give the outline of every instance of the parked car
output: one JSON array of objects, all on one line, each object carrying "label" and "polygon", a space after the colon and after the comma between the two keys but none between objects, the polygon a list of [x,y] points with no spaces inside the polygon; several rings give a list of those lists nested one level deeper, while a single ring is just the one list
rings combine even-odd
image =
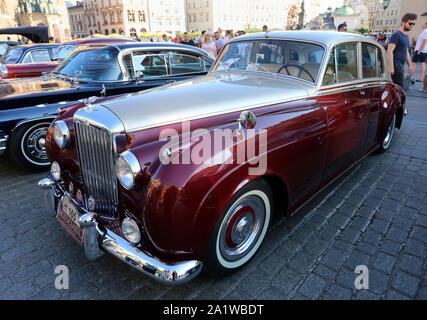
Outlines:
[{"label": "parked car", "polygon": [[57,115],[58,107],[65,107],[80,100],[94,96],[110,96],[139,91],[205,74],[215,60],[203,50],[189,46],[173,44],[136,43],[97,44],[79,46],[51,73],[41,77],[21,79],[11,79],[0,81],[0,153],[6,150],[11,160],[25,168],[36,169],[49,169],[49,163],[45,151],[45,136],[50,123]]},{"label": "parked car", "polygon": [[56,45],[50,52],[44,47],[46,46],[34,45],[26,46],[27,50],[17,61],[16,63],[12,63],[22,49],[23,47],[16,51],[12,51],[7,58],[10,62],[0,66],[0,79],[13,78],[33,77],[40,76],[44,73],[53,71],[58,65],[62,61],[79,45],[94,43],[98,44],[109,43],[116,43],[137,42],[133,40],[117,38],[85,38],[87,39],[74,40],[60,45]]},{"label": "parked car", "polygon": [[43,44],[20,45],[9,47],[0,59],[0,79],[14,78],[39,76],[44,72],[51,71],[57,67],[58,63],[53,60],[54,57],[59,47],[59,44]]},{"label": "parked car", "polygon": [[54,61],[60,62],[64,60],[78,45],[92,44],[117,43],[136,42],[135,40],[122,38],[87,38],[83,39],[78,39],[64,43],[59,47],[54,57]]},{"label": "parked car", "polygon": [[107,252],[154,279],[167,283],[180,283],[193,279],[203,267],[213,275],[227,275],[243,266],[255,255],[264,239],[274,213],[291,215],[319,191],[374,150],[384,151],[390,148],[395,128],[400,128],[404,114],[405,95],[402,88],[392,83],[384,49],[374,41],[363,36],[334,32],[293,31],[255,34],[235,38],[223,48],[208,75],[72,110],[61,115],[50,126],[46,140],[47,155],[52,162],[50,176],[38,183],[46,190],[47,207],[78,242],[83,244],[86,255],[92,261]]}]

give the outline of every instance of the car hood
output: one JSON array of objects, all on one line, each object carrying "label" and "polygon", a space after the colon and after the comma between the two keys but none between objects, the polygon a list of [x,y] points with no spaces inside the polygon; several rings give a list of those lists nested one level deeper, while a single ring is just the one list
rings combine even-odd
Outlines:
[{"label": "car hood", "polygon": [[17,97],[18,96],[26,96],[43,93],[67,90],[74,86],[69,82],[58,79],[53,78],[39,77],[36,78],[7,79],[0,81],[0,99]]},{"label": "car hood", "polygon": [[288,77],[258,72],[222,71],[216,71],[204,76],[127,95],[123,97],[111,100],[101,104],[120,118],[127,132],[131,132],[188,120],[196,119],[248,109],[280,103],[288,101],[307,98],[314,93],[316,89],[314,85]]}]

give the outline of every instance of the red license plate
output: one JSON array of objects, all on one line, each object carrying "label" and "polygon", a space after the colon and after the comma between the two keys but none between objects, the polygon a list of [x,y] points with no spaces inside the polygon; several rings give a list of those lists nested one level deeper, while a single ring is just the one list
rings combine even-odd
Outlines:
[{"label": "red license plate", "polygon": [[82,241],[83,235],[83,228],[80,226],[79,221],[80,216],[79,212],[77,208],[69,197],[66,194],[62,199],[59,205],[59,209],[58,211],[57,218],[65,229],[67,230],[80,245],[84,242]]}]

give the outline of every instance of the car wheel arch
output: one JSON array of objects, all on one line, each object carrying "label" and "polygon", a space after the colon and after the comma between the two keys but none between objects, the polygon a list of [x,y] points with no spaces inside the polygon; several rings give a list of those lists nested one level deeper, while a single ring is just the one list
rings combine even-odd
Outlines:
[{"label": "car wheel arch", "polygon": [[[242,179],[233,179],[233,177],[228,177],[215,185],[204,198],[197,211],[197,216],[195,219],[193,226],[195,230],[203,230],[203,235],[201,232],[198,236],[203,236],[203,240],[198,242],[199,243],[198,248],[193,248],[199,258],[203,256],[214,228],[224,209],[238,192],[250,183],[259,180],[264,181],[270,188],[273,194],[273,208],[272,217],[280,215],[286,215],[289,201],[289,194],[287,184],[282,178],[282,177],[274,173],[267,173],[264,175],[258,176],[254,176],[250,179],[246,176]],[[227,194],[226,198],[222,200],[219,206],[215,207],[215,213],[205,208],[212,208],[217,197],[218,190],[221,190],[221,193]],[[199,227],[199,224],[197,220],[202,221],[205,216],[209,216],[210,220],[208,229]],[[247,166],[243,168],[247,171]]]}]

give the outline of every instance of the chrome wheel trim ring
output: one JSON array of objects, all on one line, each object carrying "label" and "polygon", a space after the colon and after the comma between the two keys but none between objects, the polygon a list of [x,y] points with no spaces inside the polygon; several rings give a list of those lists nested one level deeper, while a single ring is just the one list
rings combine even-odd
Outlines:
[{"label": "chrome wheel trim ring", "polygon": [[[47,165],[50,163],[47,157],[45,146],[45,142],[47,131],[48,131],[49,123],[37,123],[32,126],[25,132],[21,141],[21,151],[25,158],[30,162],[36,165]],[[47,126],[42,126],[45,124]],[[36,128],[39,126],[41,128]]]},{"label": "chrome wheel trim ring", "polygon": [[395,126],[396,118],[395,114],[389,127],[385,139],[384,137],[383,146],[384,149],[388,149],[391,143],[393,137]]},{"label": "chrome wheel trim ring", "polygon": [[[237,199],[227,212],[220,226],[216,241],[216,255],[221,265],[227,268],[236,268],[244,264],[255,254],[262,242],[267,231],[271,215],[271,210],[270,201],[266,194],[260,190],[252,190],[247,192]],[[230,245],[230,238],[240,243],[234,243],[234,246]],[[231,230],[231,237],[227,237],[227,233]],[[247,206],[253,210],[246,210]],[[238,229],[242,227],[240,233]],[[245,223],[241,222],[246,219]],[[236,214],[240,215],[236,218]]]}]

